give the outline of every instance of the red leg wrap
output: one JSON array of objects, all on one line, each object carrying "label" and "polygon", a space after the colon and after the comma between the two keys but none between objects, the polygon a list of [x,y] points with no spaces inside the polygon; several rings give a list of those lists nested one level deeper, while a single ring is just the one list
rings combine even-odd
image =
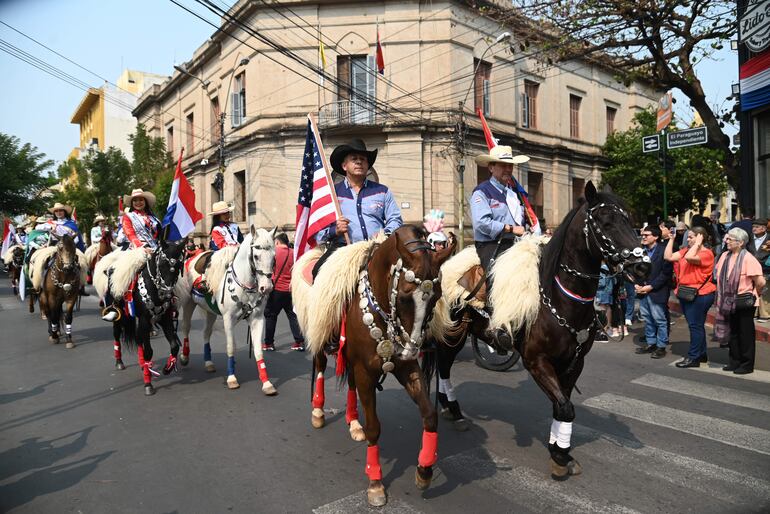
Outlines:
[{"label": "red leg wrap", "polygon": [[182,353],[183,357],[188,357],[190,353],[190,351],[189,338],[184,338],[183,342]]},{"label": "red leg wrap", "polygon": [[382,480],[382,472],[379,459],[379,448],[377,444],[372,446],[368,446],[367,453],[366,474],[370,480]]},{"label": "red leg wrap", "polygon": [[257,366],[259,374],[260,379],[263,383],[269,380],[268,377],[265,364],[264,359],[261,359],[257,361]]},{"label": "red leg wrap", "polygon": [[114,358],[117,360],[122,360],[122,355],[120,342],[115,340],[113,350],[114,348]]},{"label": "red leg wrap", "polygon": [[312,401],[312,407],[315,408],[323,409],[325,401],[324,383],[324,379],[323,374],[319,373],[316,379],[315,387],[313,396]]},{"label": "red leg wrap", "polygon": [[437,432],[431,432],[423,431],[422,446],[418,459],[418,464],[422,467],[431,467],[437,460],[437,442],[438,436]]},{"label": "red leg wrap", "polygon": [[152,376],[150,370],[148,363],[145,361],[143,348],[139,345],[138,352],[138,356],[139,364],[142,369],[144,378],[144,384],[150,384]]},{"label": "red leg wrap", "polygon": [[356,388],[348,389],[347,397],[346,416],[346,423],[350,424],[352,420],[358,420],[357,397]]}]

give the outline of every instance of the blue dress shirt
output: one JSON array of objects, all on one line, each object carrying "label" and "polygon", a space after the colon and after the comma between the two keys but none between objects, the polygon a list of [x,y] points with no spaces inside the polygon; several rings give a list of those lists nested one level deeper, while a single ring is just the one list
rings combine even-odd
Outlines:
[{"label": "blue dress shirt", "polygon": [[506,225],[516,226],[521,224],[516,223],[506,201],[506,187],[493,177],[475,187],[470,201],[474,238],[478,242],[496,241]]}]

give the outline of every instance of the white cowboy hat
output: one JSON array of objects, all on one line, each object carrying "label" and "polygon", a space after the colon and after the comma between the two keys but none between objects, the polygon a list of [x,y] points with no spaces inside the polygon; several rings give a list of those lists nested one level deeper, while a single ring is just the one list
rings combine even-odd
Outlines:
[{"label": "white cowboy hat", "polygon": [[476,164],[486,165],[490,163],[496,163],[519,164],[525,163],[529,161],[531,157],[524,155],[513,155],[512,148],[509,146],[498,145],[491,149],[488,154],[478,155],[475,159]]},{"label": "white cowboy hat", "polygon": [[212,210],[209,214],[213,216],[214,215],[222,214],[233,211],[234,207],[229,205],[226,201],[218,201],[213,204]]},{"label": "white cowboy hat", "polygon": [[34,222],[38,224],[45,223],[49,220],[44,216],[39,216]]},{"label": "white cowboy hat", "polygon": [[139,197],[143,197],[150,208],[152,208],[156,202],[156,198],[154,194],[150,192],[146,192],[141,189],[134,189],[130,195],[124,195],[123,199],[125,204],[130,206],[132,199]]},{"label": "white cowboy hat", "polygon": [[64,210],[69,216],[72,212],[72,207],[68,205],[63,204],[59,202],[56,202],[53,207],[49,208],[48,211],[53,214],[55,211],[60,210]]},{"label": "white cowboy hat", "polygon": [[94,223],[95,224],[101,221],[106,221],[106,218],[102,215],[100,214],[95,217],[93,221]]}]

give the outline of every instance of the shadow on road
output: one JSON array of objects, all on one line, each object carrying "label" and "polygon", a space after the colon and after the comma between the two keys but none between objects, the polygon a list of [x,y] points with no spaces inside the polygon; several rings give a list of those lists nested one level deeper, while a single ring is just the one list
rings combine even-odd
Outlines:
[{"label": "shadow on road", "polygon": [[13,392],[15,393],[0,394],[0,405],[8,404],[20,400],[38,395],[44,392],[47,387],[59,381],[58,378],[25,391]]}]

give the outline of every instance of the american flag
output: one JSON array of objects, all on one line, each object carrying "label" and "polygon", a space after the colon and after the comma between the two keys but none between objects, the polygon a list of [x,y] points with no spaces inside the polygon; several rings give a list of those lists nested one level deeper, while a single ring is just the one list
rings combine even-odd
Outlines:
[{"label": "american flag", "polygon": [[307,251],[316,246],[314,236],[321,230],[337,220],[334,198],[333,184],[325,167],[322,145],[310,119],[307,126],[307,135],[302,167],[297,207],[294,256],[295,262]]}]

